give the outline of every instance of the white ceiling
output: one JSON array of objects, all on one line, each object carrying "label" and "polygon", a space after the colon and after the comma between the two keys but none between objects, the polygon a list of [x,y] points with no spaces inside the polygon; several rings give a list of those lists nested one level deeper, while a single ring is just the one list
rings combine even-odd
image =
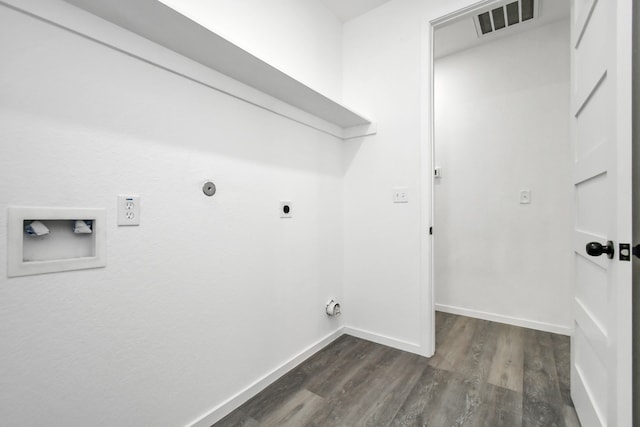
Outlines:
[{"label": "white ceiling", "polygon": [[363,14],[391,0],[320,0],[343,22],[345,22]]},{"label": "white ceiling", "polygon": [[[434,55],[436,59],[465,49],[471,48],[482,43],[490,42],[498,38],[509,36],[517,32],[521,32],[559,20],[564,19],[569,17],[570,5],[568,0],[540,0],[538,17],[532,20],[486,35],[482,37],[478,37],[473,19],[473,16],[481,12],[480,10],[456,20],[445,26],[438,28],[435,33],[435,50]],[[503,3],[508,3],[514,0],[508,0]],[[490,7],[483,9],[492,9]]]}]

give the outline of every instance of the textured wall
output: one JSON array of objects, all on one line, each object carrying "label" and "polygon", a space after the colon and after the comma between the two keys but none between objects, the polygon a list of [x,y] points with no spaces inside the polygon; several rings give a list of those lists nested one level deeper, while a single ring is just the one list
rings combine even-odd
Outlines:
[{"label": "textured wall", "polygon": [[[430,224],[430,188],[423,186],[429,176],[430,154],[425,148],[428,142],[429,94],[427,90],[430,80],[428,64],[430,42],[428,28],[429,21],[466,5],[471,2],[395,0],[345,24],[343,56],[344,66],[343,101],[356,110],[367,111],[378,122],[378,132],[375,136],[349,142],[345,146],[345,269],[345,306],[353,307],[345,316],[345,322],[354,328],[391,338],[394,345],[423,354],[433,352],[430,274],[429,260],[431,256],[428,228]],[[392,187],[408,187],[410,199],[406,204],[392,204]]]},{"label": "textured wall", "polygon": [[[0,411],[3,425],[128,426],[174,426],[187,424],[276,368],[339,327],[322,312],[329,297],[340,296],[342,281],[342,143],[328,136],[193,83],[35,19],[2,7],[0,11],[0,49],[3,59],[0,74],[0,224],[5,224],[7,205],[92,207],[107,208],[107,268],[7,279],[5,262],[0,263],[0,379]],[[116,227],[116,195],[140,194],[143,220],[139,227]],[[278,216],[279,200],[294,201],[295,218],[283,220]],[[216,197],[208,198],[201,193],[202,181],[212,178],[218,186]],[[6,228],[0,226],[0,259],[6,260]]]},{"label": "textured wall", "polygon": [[[356,110],[365,111],[378,122],[378,134],[365,140],[347,142],[345,160],[348,167],[345,177],[345,303],[355,307],[344,317],[349,326],[392,338],[406,348],[415,347],[419,353],[429,354],[433,350],[431,305],[433,300],[431,281],[431,240],[428,231],[431,221],[431,190],[429,181],[432,157],[429,144],[431,129],[429,125],[431,80],[429,58],[431,46],[430,22],[476,3],[469,0],[445,1],[393,0],[367,14],[346,23],[344,27],[344,60],[343,102]],[[408,205],[391,204],[391,188],[405,185],[413,196]],[[387,315],[382,307],[389,307]]]},{"label": "textured wall", "polygon": [[[572,246],[571,228],[572,220],[569,127],[569,22],[563,20],[445,57],[435,62],[435,164],[441,168],[443,177],[437,181],[435,189],[435,288],[436,304],[468,312],[491,315],[506,321],[529,321],[533,326],[569,332],[572,326],[571,304],[572,298],[571,262]],[[530,204],[519,204],[519,194],[521,189],[530,189],[532,196]]]}]

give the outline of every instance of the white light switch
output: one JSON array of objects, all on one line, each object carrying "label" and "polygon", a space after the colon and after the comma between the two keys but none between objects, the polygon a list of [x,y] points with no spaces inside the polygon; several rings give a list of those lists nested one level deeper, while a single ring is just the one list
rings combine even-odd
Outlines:
[{"label": "white light switch", "polygon": [[140,224],[140,196],[134,195],[118,195],[118,226],[131,226]]},{"label": "white light switch", "polygon": [[392,189],[393,202],[396,203],[408,203],[409,201],[408,188],[406,187],[397,187]]},{"label": "white light switch", "polygon": [[520,204],[530,204],[531,202],[531,192],[529,189],[525,189],[520,191]]}]

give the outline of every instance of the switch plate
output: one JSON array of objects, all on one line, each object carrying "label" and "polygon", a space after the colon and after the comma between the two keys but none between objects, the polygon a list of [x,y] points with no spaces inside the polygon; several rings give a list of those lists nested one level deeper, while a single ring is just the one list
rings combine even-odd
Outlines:
[{"label": "switch plate", "polygon": [[140,196],[136,195],[118,195],[118,226],[135,226],[140,225]]},{"label": "switch plate", "polygon": [[292,202],[290,201],[280,201],[280,218],[292,218],[293,212]]},{"label": "switch plate", "polygon": [[397,187],[392,189],[393,202],[396,203],[407,203],[409,202],[409,198],[408,189],[407,187]]},{"label": "switch plate", "polygon": [[531,202],[531,190],[527,189],[524,189],[520,191],[520,204],[530,204]]}]

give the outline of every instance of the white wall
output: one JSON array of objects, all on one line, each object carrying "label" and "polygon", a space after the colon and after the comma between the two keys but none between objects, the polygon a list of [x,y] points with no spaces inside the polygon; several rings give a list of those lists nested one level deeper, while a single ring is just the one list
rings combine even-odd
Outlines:
[{"label": "white wall", "polygon": [[[344,55],[345,67],[344,102],[357,110],[370,111],[378,123],[378,134],[363,141],[346,142],[345,212],[345,321],[352,328],[392,339],[390,344],[418,352],[421,344],[420,325],[420,282],[419,278],[420,220],[419,201],[417,191],[420,159],[416,155],[420,150],[419,130],[408,124],[419,118],[420,94],[412,84],[413,77],[419,74],[421,62],[411,55],[412,44],[403,43],[408,33],[418,37],[420,28],[415,19],[397,8],[395,2],[389,2],[362,17],[346,23]],[[392,204],[392,187],[410,187],[410,201],[405,204]]]},{"label": "white wall", "polygon": [[[420,354],[429,354],[433,352],[431,302],[429,283],[429,267],[428,204],[430,189],[422,186],[423,180],[421,165],[430,162],[430,153],[421,151],[428,134],[425,123],[428,118],[428,54],[428,20],[460,8],[466,2],[403,0],[393,0],[345,24],[343,56],[344,65],[343,102],[356,110],[366,111],[377,120],[378,132],[375,136],[349,142],[345,146],[345,162],[347,166],[345,177],[345,322],[357,330],[366,331],[376,336],[389,337],[388,343]],[[392,187],[405,186],[410,189],[410,201],[406,204],[392,204]]]},{"label": "white wall", "polygon": [[[450,1],[392,0],[367,14],[346,23],[344,29],[344,63],[343,102],[356,110],[366,111],[379,123],[377,136],[347,143],[345,161],[348,167],[345,177],[345,306],[351,306],[351,312],[345,312],[346,324],[416,346],[421,354],[433,352],[432,319],[429,312],[433,300],[429,280],[432,271],[429,262],[431,255],[428,227],[431,223],[430,207],[431,191],[429,186],[431,158],[429,146],[430,88],[429,53],[431,44],[429,22],[475,3],[469,0]],[[412,200],[406,205],[391,204],[391,187],[402,185],[410,187],[413,192]],[[390,314],[386,316],[380,307],[390,307]]]},{"label": "white wall", "polygon": [[[380,126],[378,135],[344,144],[328,136],[206,89],[37,21],[1,9],[0,41],[3,63],[0,73],[0,223],[5,223],[6,205],[107,207],[107,268],[9,279],[0,262],[0,368],[4,386],[0,391],[0,413],[8,424],[44,424],[54,418],[60,425],[183,425],[220,404],[339,327],[320,311],[329,296],[340,296],[344,276],[343,321],[355,332],[369,332],[399,347],[422,353],[430,352],[428,237],[430,188],[420,188],[431,155],[421,150],[428,135],[428,21],[472,3],[468,0],[394,0],[349,23],[344,27],[344,104],[373,114]],[[240,42],[250,25],[232,36],[214,28],[234,42],[329,96],[336,96],[340,60],[319,48],[310,60],[304,54],[314,36],[285,44],[264,40],[272,34],[265,30]],[[118,228],[115,224],[115,199],[118,193],[141,193],[143,222],[139,228]],[[224,2],[215,12],[230,31],[245,22],[239,6]],[[292,220],[281,221],[275,212],[280,199],[293,199],[297,214]],[[391,204],[391,187],[409,186],[410,204]],[[212,200],[200,193],[201,182],[212,177],[220,189]],[[268,8],[255,2],[256,17],[270,32],[280,26],[261,19]],[[323,46],[334,45],[335,32],[314,28]],[[6,258],[6,229],[0,226],[0,258]],[[257,52],[263,39],[265,52]]]},{"label": "white wall", "polygon": [[[454,54],[435,61],[435,164],[441,168],[443,177],[435,182],[435,302],[439,309],[567,333],[571,327],[571,230],[572,219],[569,130],[569,21],[563,20]],[[531,204],[519,204],[520,189],[531,189]],[[436,31],[436,43],[441,42]]]},{"label": "white wall", "polygon": [[[107,268],[7,279],[5,262],[0,262],[0,411],[3,425],[126,426],[185,426],[335,331],[340,325],[322,311],[329,297],[341,297],[343,267],[342,144],[334,138],[206,88],[12,10],[0,6],[0,208],[0,224],[6,224],[6,207],[13,205],[90,207],[107,208]],[[142,224],[138,227],[116,227],[116,195],[141,194]],[[294,201],[295,218],[283,220],[278,217],[279,199]],[[214,198],[204,197],[200,185],[210,177],[219,187]],[[6,227],[0,227],[0,259],[6,260]]]},{"label": "white wall", "polygon": [[315,0],[174,0],[160,0],[164,3],[249,52],[321,93],[335,100],[341,100],[342,64],[341,52],[342,40],[342,23],[321,1]]}]

